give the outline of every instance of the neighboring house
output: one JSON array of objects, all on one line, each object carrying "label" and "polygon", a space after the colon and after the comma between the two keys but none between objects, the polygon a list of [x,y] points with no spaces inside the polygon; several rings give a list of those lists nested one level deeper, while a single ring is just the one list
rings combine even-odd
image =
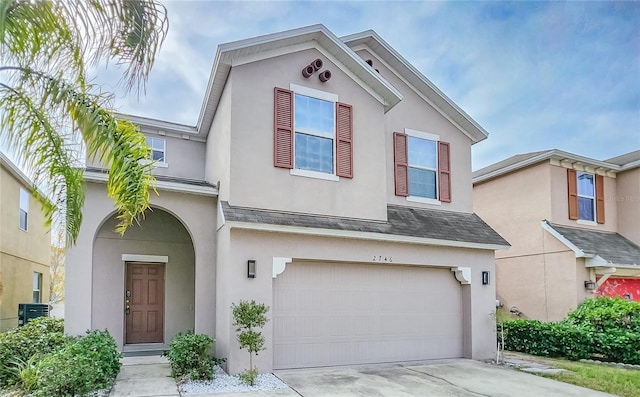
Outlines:
[{"label": "neighboring house", "polygon": [[600,295],[619,296],[640,301],[640,150],[604,161],[597,160],[558,150],[549,150],[517,155],[474,172],[474,210],[513,245],[509,250],[496,253],[496,272],[497,298],[508,308],[526,317],[546,321],[560,320],[587,298]]},{"label": "neighboring house", "polygon": [[49,295],[51,249],[49,227],[45,225],[45,218],[40,208],[40,204],[31,193],[33,183],[0,151],[0,313],[0,333],[18,325],[18,305],[24,303],[48,303]]},{"label": "neighboring house", "polygon": [[163,348],[178,332],[190,329],[216,337],[216,356],[227,358],[228,370],[234,374],[248,367],[247,353],[239,350],[230,305],[252,299],[270,306],[265,330],[266,350],[256,358],[259,370],[456,357],[491,358],[496,350],[492,312],[495,308],[494,251],[509,244],[472,212],[471,145],[488,137],[484,130],[371,30],[339,39],[322,24],[219,45],[197,126],[191,127],[133,116],[152,146],[159,195],[151,198],[152,209],[139,227],[132,227],[122,238],[115,233],[114,209],[105,192],[106,175],[99,164],[88,163],[84,219],[77,245],[67,253],[66,328],[78,334],[89,328],[108,329],[124,352]]}]

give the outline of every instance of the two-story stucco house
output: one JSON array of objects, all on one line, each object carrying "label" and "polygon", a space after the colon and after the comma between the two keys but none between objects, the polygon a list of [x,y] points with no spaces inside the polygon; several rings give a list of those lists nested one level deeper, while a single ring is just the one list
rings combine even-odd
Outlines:
[{"label": "two-story stucco house", "polygon": [[114,233],[114,210],[105,193],[105,175],[98,164],[88,164],[85,218],[77,244],[67,255],[66,327],[77,334],[89,328],[108,328],[124,352],[163,348],[177,332],[193,329],[216,338],[216,356],[228,358],[228,370],[234,374],[248,367],[247,353],[238,349],[230,305],[251,298],[270,306],[269,320],[264,329],[267,349],[257,357],[259,370],[456,357],[489,358],[496,351],[492,312],[495,308],[494,251],[509,244],[472,212],[471,145],[486,138],[488,134],[372,30],[339,39],[322,24],[219,45],[198,123],[192,127],[132,116],[152,145],[159,196],[152,197],[152,210],[140,226],[131,228],[122,238]]},{"label": "two-story stucco house", "polygon": [[496,252],[496,273],[497,297],[506,307],[527,317],[547,321],[556,321],[563,318],[586,298],[600,295],[624,297],[640,301],[640,150],[602,161],[558,150],[548,150],[517,155],[474,172],[473,177],[474,210],[512,244],[510,250]]},{"label": "two-story stucco house", "polygon": [[18,305],[25,303],[47,303],[49,299],[51,248],[50,228],[45,225],[45,218],[40,208],[40,203],[32,194],[32,182],[10,159],[0,152],[0,314],[0,333],[18,325]]}]

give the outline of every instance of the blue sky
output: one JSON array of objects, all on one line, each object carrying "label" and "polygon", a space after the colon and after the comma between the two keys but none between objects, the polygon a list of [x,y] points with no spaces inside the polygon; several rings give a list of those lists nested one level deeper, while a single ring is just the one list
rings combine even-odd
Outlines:
[{"label": "blue sky", "polygon": [[[192,125],[196,124],[217,46],[223,43],[318,23],[322,23],[339,37],[372,28],[457,104],[489,132],[490,138],[473,146],[473,168],[477,169],[519,153],[555,148],[598,159],[605,159],[640,148],[640,2],[435,2],[369,1],[290,2],[278,1],[248,2],[166,1],[170,24],[169,33],[151,74],[145,96],[116,96],[117,111]],[[102,89],[116,91],[117,72],[112,68],[97,70],[96,82],[102,85]]]}]

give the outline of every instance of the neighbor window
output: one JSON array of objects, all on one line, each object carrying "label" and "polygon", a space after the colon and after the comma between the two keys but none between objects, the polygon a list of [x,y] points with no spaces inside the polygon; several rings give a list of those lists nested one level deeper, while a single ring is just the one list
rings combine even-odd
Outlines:
[{"label": "neighbor window", "polygon": [[161,163],[166,163],[166,143],[165,139],[149,137],[147,137],[147,142],[150,147],[150,159],[156,162]]},{"label": "neighbor window", "polygon": [[437,199],[437,142],[432,140],[424,139],[412,136],[408,136],[408,154],[409,176],[409,195],[419,197]]},{"label": "neighbor window", "polygon": [[41,303],[42,297],[41,293],[42,287],[42,273],[37,272],[33,272],[33,303]]},{"label": "neighbor window", "polygon": [[295,159],[294,168],[330,174],[334,174],[335,103],[326,100],[298,94],[296,92],[294,105],[295,113],[294,119],[295,133],[295,141],[294,145]]},{"label": "neighbor window", "polygon": [[19,199],[19,227],[23,230],[27,231],[28,219],[29,197],[29,194],[26,189],[20,188]]},{"label": "neighbor window", "polygon": [[595,202],[596,201],[595,194],[595,179],[593,174],[582,172],[577,172],[577,182],[578,204],[578,219],[590,221],[595,221]]}]

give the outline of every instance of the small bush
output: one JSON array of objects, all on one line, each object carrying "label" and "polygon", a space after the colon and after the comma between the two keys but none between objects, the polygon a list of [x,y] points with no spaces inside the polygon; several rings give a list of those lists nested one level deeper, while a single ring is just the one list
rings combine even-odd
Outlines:
[{"label": "small bush", "polygon": [[190,331],[184,333],[179,333],[170,343],[170,350],[163,353],[168,359],[171,366],[172,376],[177,379],[186,378],[193,380],[208,380],[213,378],[213,367],[211,358],[209,352],[214,342],[208,335],[202,334],[197,334]]},{"label": "small bush", "polygon": [[76,338],[64,348],[42,357],[37,366],[38,381],[37,388],[33,393],[33,397],[83,395],[90,392],[106,388],[119,372],[121,355],[118,351],[115,341],[105,329],[104,331],[88,331],[86,335]]},{"label": "small bush", "polygon": [[577,308],[567,316],[566,322],[575,325],[589,327],[596,331],[622,330],[640,333],[640,302],[631,301],[617,297],[616,298],[606,297],[600,297],[595,299],[587,299]]},{"label": "small bush", "polygon": [[254,328],[262,328],[268,320],[266,315],[270,307],[263,304],[253,301],[243,301],[241,300],[238,305],[232,303],[232,311],[237,334],[237,339],[241,349],[245,349],[250,353],[249,368],[245,372],[240,375],[240,379],[252,386],[254,385],[258,372],[257,367],[253,367],[253,354],[258,355],[260,351],[264,350],[265,339],[260,331],[255,331]]},{"label": "small bush", "polygon": [[62,348],[68,343],[69,338],[64,335],[64,325],[63,320],[49,317],[41,317],[31,321],[24,326],[12,329],[4,333],[0,334],[0,387],[4,387],[14,385],[20,382],[20,372],[28,368],[27,364],[35,354],[42,355],[53,352]]},{"label": "small bush", "polygon": [[589,348],[591,340],[591,333],[586,329],[562,323],[547,323],[534,320],[520,320],[508,321],[504,323],[505,331],[505,349],[510,350],[524,352],[529,354],[552,357],[564,357],[575,360],[590,357]]}]

